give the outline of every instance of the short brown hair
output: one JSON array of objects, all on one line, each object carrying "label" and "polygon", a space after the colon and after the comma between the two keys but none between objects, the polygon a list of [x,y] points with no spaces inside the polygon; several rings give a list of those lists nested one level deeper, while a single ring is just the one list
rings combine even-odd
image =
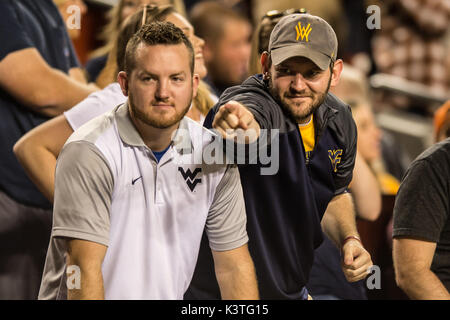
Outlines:
[{"label": "short brown hair", "polygon": [[190,58],[190,64],[191,74],[194,74],[194,68],[195,58],[193,46],[182,30],[177,27],[173,24],[169,22],[152,22],[152,23],[144,25],[129,41],[126,48],[125,60],[125,64],[124,68],[126,73],[129,74],[134,70],[136,62],[135,59],[135,54],[138,47],[141,43],[148,45],[171,45],[184,44],[188,50]]}]

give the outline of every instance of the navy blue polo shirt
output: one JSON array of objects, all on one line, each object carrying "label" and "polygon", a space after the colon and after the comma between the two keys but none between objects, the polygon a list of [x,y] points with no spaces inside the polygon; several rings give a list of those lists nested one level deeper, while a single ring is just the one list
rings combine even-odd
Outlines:
[{"label": "navy blue polo shirt", "polygon": [[[348,106],[329,93],[324,102],[314,113],[315,129],[315,146],[307,163],[304,148],[297,123],[286,115],[270,94],[260,75],[251,77],[241,85],[227,89],[221,97],[217,105],[208,115],[204,125],[210,128],[218,107],[233,99],[245,105],[253,114],[262,129],[279,129],[279,171],[273,175],[261,175],[261,164],[251,165],[238,165],[246,204],[247,218],[247,230],[249,237],[249,250],[255,265],[261,299],[304,299],[306,292],[304,288],[308,280],[314,257],[314,250],[324,241],[320,222],[330,200],[336,195],[346,192],[348,184],[351,180],[356,152],[356,128]],[[214,273],[212,258],[206,237],[204,236],[195,273],[190,287],[185,295],[185,299],[220,299],[220,294]]]},{"label": "navy blue polo shirt", "polygon": [[[52,67],[67,73],[71,68],[78,67],[79,63],[66,30],[64,22],[52,0],[1,0],[0,5],[0,61],[13,52],[28,48],[36,48],[47,63]],[[0,190],[20,203],[41,208],[51,208],[50,204],[37,189],[27,176],[15,157],[12,150],[15,143],[27,132],[50,118],[32,111],[22,104],[0,87]],[[39,75],[30,74],[29,77],[38,77]],[[14,69],[9,71],[14,74]]]}]

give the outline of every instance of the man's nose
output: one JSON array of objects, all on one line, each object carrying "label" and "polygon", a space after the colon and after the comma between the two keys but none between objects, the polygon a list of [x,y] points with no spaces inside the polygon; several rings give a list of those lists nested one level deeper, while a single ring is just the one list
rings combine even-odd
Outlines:
[{"label": "man's nose", "polygon": [[300,73],[296,73],[291,83],[291,88],[296,90],[297,91],[301,91],[305,89],[306,89],[306,85],[305,80],[301,74]]},{"label": "man's nose", "polygon": [[168,81],[164,80],[159,80],[161,81],[158,81],[157,89],[155,94],[157,98],[163,100],[168,98],[169,96],[169,85]]}]

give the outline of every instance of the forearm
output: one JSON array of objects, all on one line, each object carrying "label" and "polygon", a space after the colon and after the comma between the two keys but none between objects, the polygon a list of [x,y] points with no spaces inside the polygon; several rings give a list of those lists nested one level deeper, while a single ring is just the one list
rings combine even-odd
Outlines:
[{"label": "forearm", "polygon": [[253,263],[251,261],[246,263],[241,263],[230,270],[226,271],[216,270],[216,275],[219,285],[222,299],[227,300],[248,300],[259,299],[257,284]]},{"label": "forearm", "polygon": [[238,248],[226,251],[216,251],[212,250],[216,275],[221,293],[222,299],[230,300],[259,299],[258,290],[254,265],[249,253],[247,245],[244,245]]},{"label": "forearm", "polygon": [[104,257],[106,253],[106,246],[97,243],[81,240],[73,239],[68,241],[67,262],[67,266],[75,266],[79,268],[79,278],[78,280],[79,286],[74,288],[68,288],[67,293],[68,299],[101,300],[105,298],[102,271],[102,265]]},{"label": "forearm", "polygon": [[350,236],[354,236],[359,237],[356,225],[354,209],[351,196],[349,193],[344,193],[333,198],[329,204],[324,215],[321,223],[323,230],[328,236],[328,237],[334,241],[338,248],[341,248],[344,239]]},{"label": "forearm", "polygon": [[410,271],[406,272],[398,271],[397,274],[397,282],[400,288],[407,294],[410,299],[423,300],[449,300],[450,296],[449,292],[436,275],[430,270],[417,270],[415,271]]},{"label": "forearm", "polygon": [[103,300],[105,299],[102,273],[100,268],[94,271],[92,270],[87,270],[82,267],[80,267],[81,284],[79,289],[67,289],[67,296],[68,300]]},{"label": "forearm", "polygon": [[46,81],[48,82],[43,87],[36,90],[32,101],[29,101],[29,106],[37,112],[50,117],[54,117],[61,114],[65,111],[71,108],[86,98],[90,94],[98,90],[97,86],[91,85],[87,85],[69,77],[61,71],[55,70],[50,71],[51,75]]},{"label": "forearm", "polygon": [[381,210],[381,192],[376,178],[366,162],[357,153],[355,164],[353,178],[350,188],[354,201],[357,215],[361,218],[371,221],[377,220]]},{"label": "forearm", "polygon": [[36,186],[41,193],[52,203],[54,198],[54,177],[56,165],[56,156],[43,146],[33,146],[31,145],[27,147],[14,150],[17,158],[30,179]]}]

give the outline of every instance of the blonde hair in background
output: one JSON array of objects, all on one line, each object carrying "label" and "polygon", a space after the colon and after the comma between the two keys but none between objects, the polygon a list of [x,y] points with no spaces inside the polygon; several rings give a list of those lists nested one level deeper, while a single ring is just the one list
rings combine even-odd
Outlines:
[{"label": "blonde hair in background", "polygon": [[[121,18],[121,14],[126,0],[119,0],[118,4],[113,7],[108,11],[107,16],[107,20],[109,21],[102,30],[100,34],[99,39],[105,43],[103,46],[93,51],[90,56],[92,58],[101,56],[106,55],[113,49],[115,39],[117,38],[117,35],[123,22]],[[154,1],[148,1],[148,4],[165,5],[171,5],[176,11],[186,17],[186,12],[183,0],[156,0]]]},{"label": "blonde hair in background", "polygon": [[202,114],[206,116],[210,109],[214,106],[214,102],[211,98],[210,90],[208,86],[205,82],[201,81],[200,82],[198,88],[196,97],[193,99],[193,103],[194,107],[198,109]]}]

